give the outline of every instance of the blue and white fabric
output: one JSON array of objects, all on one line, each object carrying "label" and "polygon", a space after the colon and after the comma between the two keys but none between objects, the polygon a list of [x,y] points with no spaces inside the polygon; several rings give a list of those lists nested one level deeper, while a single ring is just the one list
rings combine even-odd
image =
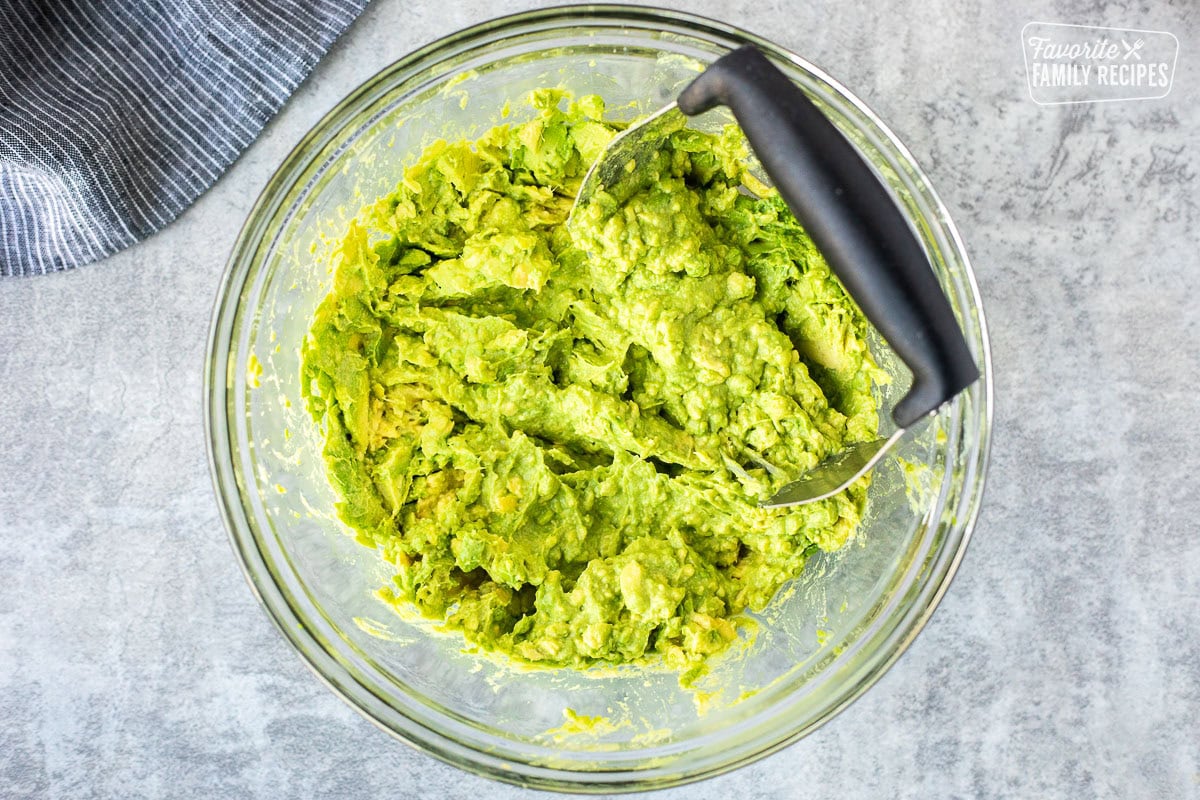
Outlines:
[{"label": "blue and white fabric", "polygon": [[212,185],[248,145],[365,5],[367,0],[0,0],[0,275],[29,275],[69,269],[119,251],[167,225]]}]

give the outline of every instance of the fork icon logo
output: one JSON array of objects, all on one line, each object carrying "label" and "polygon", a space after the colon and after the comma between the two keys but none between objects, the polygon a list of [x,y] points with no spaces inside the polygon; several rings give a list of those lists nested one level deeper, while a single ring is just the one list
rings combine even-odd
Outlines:
[{"label": "fork icon logo", "polygon": [[1131,45],[1124,39],[1121,40],[1121,44],[1125,49],[1123,60],[1127,60],[1132,56],[1140,61],[1142,58],[1141,54],[1138,52],[1144,44],[1144,40],[1139,38]]},{"label": "fork icon logo", "polygon": [[1180,47],[1178,37],[1167,31],[1040,22],[1028,22],[1020,33],[1030,99],[1040,105],[1052,105],[1162,99],[1171,92]]}]

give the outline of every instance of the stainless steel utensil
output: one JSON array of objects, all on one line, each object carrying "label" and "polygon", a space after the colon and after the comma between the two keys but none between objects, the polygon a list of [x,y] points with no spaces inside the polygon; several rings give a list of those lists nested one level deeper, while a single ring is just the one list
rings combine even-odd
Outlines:
[{"label": "stainless steel utensil", "polygon": [[920,243],[883,183],[819,108],[756,48],[748,45],[719,58],[681,92],[677,100],[617,135],[585,175],[567,224],[605,188],[610,187],[659,147],[666,136],[685,126],[687,118],[724,104],[730,108],[775,187],[814,241],[852,298],[913,373],[913,385],[892,411],[897,430],[888,437],[859,443],[831,456],[760,504],[766,507],[782,507],[817,501],[842,491],[870,470],[916,421],[936,411],[980,376],[957,322]]}]

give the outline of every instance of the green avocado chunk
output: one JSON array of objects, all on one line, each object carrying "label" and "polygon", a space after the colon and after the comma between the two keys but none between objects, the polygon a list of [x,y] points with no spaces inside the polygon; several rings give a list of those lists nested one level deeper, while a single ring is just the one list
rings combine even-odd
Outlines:
[{"label": "green avocado chunk", "polygon": [[690,672],[738,638],[738,614],[763,608],[815,551],[842,548],[863,517],[867,481],[825,501],[792,509],[764,510],[756,504],[786,481],[851,442],[874,438],[879,427],[874,385],[885,379],[865,345],[866,323],[782,200],[747,171],[745,143],[734,126],[719,136],[683,129],[672,134],[659,153],[564,224],[584,174],[622,124],[604,121],[603,101],[542,89],[531,96],[537,114],[527,123],[495,127],[475,141],[436,142],[407,170],[395,191],[363,209],[338,246],[333,288],[318,308],[303,348],[302,382],[309,410],[325,432],[324,457],[343,521],[395,568],[394,582],[381,593],[392,605],[442,622],[477,648],[539,665],[566,667],[657,661]]}]

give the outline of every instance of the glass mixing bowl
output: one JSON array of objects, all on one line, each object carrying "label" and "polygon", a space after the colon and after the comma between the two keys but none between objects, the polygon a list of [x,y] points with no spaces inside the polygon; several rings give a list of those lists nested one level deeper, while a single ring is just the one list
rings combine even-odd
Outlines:
[{"label": "glass mixing bowl", "polygon": [[[205,381],[210,459],[223,514],[249,582],[283,635],[333,690],[388,732],[452,764],[501,780],[543,788],[605,791],[666,786],[706,777],[755,760],[813,731],[871,686],[917,634],[942,596],[963,554],[980,502],[988,450],[992,383],[984,316],[967,256],[943,205],[906,149],[867,107],[823,72],[792,53],[730,26],[686,14],[624,6],[584,6],[539,11],[492,21],[448,37],[394,63],[351,94],[309,132],[271,179],[239,236],[221,286],[209,340]],[[394,188],[404,165],[433,139],[474,136],[500,121],[504,101],[512,100],[512,121],[529,113],[519,101],[529,89],[562,85],[578,95],[597,92],[632,116],[665,104],[705,63],[746,42],[758,45],[821,106],[888,183],[917,231],[965,332],[984,377],[917,429],[875,472],[866,522],[854,542],[837,554],[821,555],[758,616],[758,633],[717,661],[696,689],[682,689],[672,673],[636,667],[583,672],[515,669],[463,651],[461,638],[435,631],[429,622],[402,619],[374,595],[390,578],[384,563],[352,538],[334,514],[335,496],[324,474],[318,430],[304,409],[299,386],[299,348],[316,305],[331,285],[326,249],[361,205]],[[876,356],[897,378],[881,398],[886,407],[903,392],[908,377],[878,338]]]}]

